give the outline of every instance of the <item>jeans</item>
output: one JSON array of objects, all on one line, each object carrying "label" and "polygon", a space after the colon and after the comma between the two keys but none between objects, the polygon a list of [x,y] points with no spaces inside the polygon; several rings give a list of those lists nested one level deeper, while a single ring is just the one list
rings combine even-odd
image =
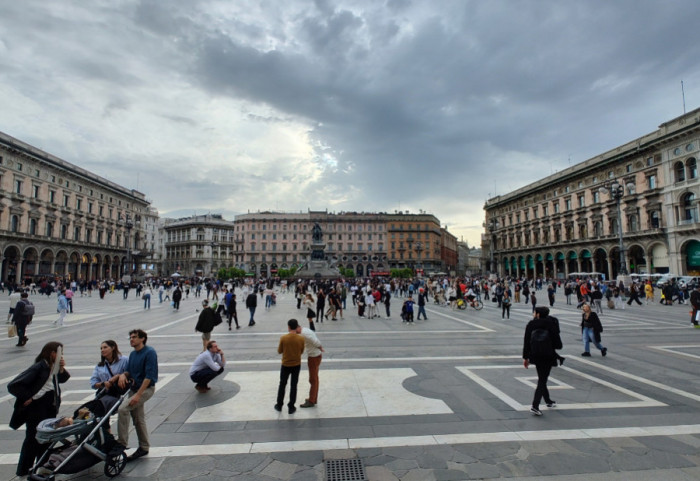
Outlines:
[{"label": "jeans", "polygon": [[206,367],[198,371],[197,371],[190,375],[191,380],[196,383],[197,386],[203,387],[207,387],[207,384],[224,371],[224,369],[222,366],[217,372],[208,367]]},{"label": "jeans", "polygon": [[59,316],[58,320],[53,323],[57,323],[59,326],[63,326],[65,317],[66,317],[67,311],[66,309],[60,309],[59,312]]},{"label": "jeans", "polygon": [[420,320],[420,317],[422,313],[424,319],[427,320],[427,316],[425,310],[425,306],[423,305],[419,305],[418,308],[418,312],[417,319]]},{"label": "jeans", "polygon": [[281,366],[280,375],[280,380],[277,397],[277,406],[283,406],[286,387],[290,374],[291,376],[290,395],[288,407],[293,407],[296,402],[298,381],[301,365],[288,367],[286,366]]},{"label": "jeans", "polygon": [[550,403],[551,400],[547,386],[547,381],[553,365],[549,362],[542,362],[536,365],[536,369],[538,377],[538,381],[532,405],[533,408],[539,409],[540,403],[543,397],[546,403]]},{"label": "jeans", "polygon": [[589,352],[590,347],[590,343],[593,342],[598,349],[602,351],[604,348],[601,343],[595,341],[595,333],[593,328],[583,327],[584,352]]},{"label": "jeans", "polygon": [[265,308],[270,308],[272,305],[272,296],[270,295],[266,295],[265,302]]},{"label": "jeans", "polygon": [[149,294],[145,294],[144,296],[143,294],[144,305],[144,309],[148,308],[149,309],[150,309],[150,305],[151,295]]},{"label": "jeans", "polygon": [[249,309],[250,313],[250,317],[249,324],[255,323],[254,322],[254,315],[256,308],[257,307],[250,307]]},{"label": "jeans", "polygon": [[162,303],[163,301],[163,292],[161,291],[159,291],[159,303]]}]

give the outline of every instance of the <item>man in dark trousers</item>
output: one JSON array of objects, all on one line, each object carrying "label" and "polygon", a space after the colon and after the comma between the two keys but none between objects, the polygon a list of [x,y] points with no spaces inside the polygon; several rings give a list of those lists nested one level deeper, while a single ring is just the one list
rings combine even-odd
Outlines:
[{"label": "man in dark trousers", "polygon": [[693,308],[691,320],[692,323],[695,328],[700,328],[700,319],[698,318],[700,313],[700,283],[697,283],[694,290],[690,293],[690,302]]},{"label": "man in dark trousers", "polygon": [[246,307],[250,312],[250,318],[248,326],[255,326],[254,316],[257,305],[257,297],[254,291],[251,291],[248,295],[246,299]]},{"label": "man in dark trousers", "polygon": [[18,342],[16,346],[19,347],[26,345],[28,338],[26,335],[26,329],[28,325],[32,320],[34,307],[28,298],[28,294],[26,291],[21,293],[21,299],[16,303],[12,319],[12,323],[16,326],[18,337]]},{"label": "man in dark trousers", "polygon": [[278,353],[282,355],[282,364],[280,374],[280,380],[277,397],[277,401],[274,407],[276,411],[281,411],[283,404],[285,395],[286,385],[291,374],[290,396],[288,406],[288,410],[289,414],[293,414],[296,410],[295,404],[297,395],[297,387],[301,364],[301,360],[305,345],[304,337],[297,333],[298,325],[297,319],[290,319],[288,322],[288,333],[280,338],[278,349]]},{"label": "man in dark trousers", "polygon": [[221,323],[221,317],[209,305],[208,300],[203,300],[202,303],[203,308],[198,318],[198,321],[195,327],[195,332],[202,332],[203,351],[207,350],[207,345],[211,339],[211,332],[213,331],[214,327]]},{"label": "man in dark trousers", "polygon": [[547,407],[552,408],[556,406],[556,402],[550,398],[547,383],[552,367],[557,365],[558,356],[555,350],[563,348],[562,344],[558,320],[549,316],[549,308],[543,306],[535,308],[534,317],[527,325],[524,336],[523,359],[523,365],[527,369],[530,364],[535,364],[538,377],[538,381],[530,412],[536,416],[543,416],[539,408],[540,402],[543,397]]}]

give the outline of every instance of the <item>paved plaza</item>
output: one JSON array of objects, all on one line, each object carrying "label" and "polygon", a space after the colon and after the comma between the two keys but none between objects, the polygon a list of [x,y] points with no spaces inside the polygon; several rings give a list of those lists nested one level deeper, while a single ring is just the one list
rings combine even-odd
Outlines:
[{"label": "paved plaza", "polygon": [[[581,358],[580,313],[559,292],[552,314],[560,319],[566,363],[553,371],[549,385],[558,406],[535,418],[528,412],[536,381],[535,369],[524,370],[521,357],[524,328],[532,313],[529,304],[514,304],[509,321],[501,319],[501,311],[489,302],[482,311],[457,311],[431,304],[427,309],[429,319],[408,326],[399,320],[401,298],[393,298],[391,319],[372,319],[360,319],[349,301],[343,321],[319,323],[317,333],[326,351],[321,365],[319,405],[290,414],[274,411],[280,361],[276,346],[291,316],[307,324],[291,293],[279,293],[277,305],[268,310],[258,306],[255,327],[247,327],[248,314],[239,292],[240,330],[229,331],[224,323],[212,333],[229,360],[224,374],[212,382],[210,393],[198,394],[186,373],[201,348],[201,338],[194,330],[201,298],[183,299],[179,312],[155,298],[147,311],[132,289],[126,301],[120,293],[74,299],[75,313],[67,315],[65,328],[55,328],[56,297],[31,296],[37,308],[26,348],[15,347],[16,339],[0,339],[0,440],[0,480],[12,480],[25,429],[15,432],[7,427],[14,399],[6,391],[7,382],[31,364],[45,342],[53,340],[64,342],[66,365],[72,376],[65,386],[61,413],[68,414],[93,396],[88,381],[98,357],[101,340],[116,339],[124,355],[129,353],[128,330],[139,327],[148,332],[148,344],[158,351],[160,375],[154,397],[146,404],[152,448],[148,456],[129,464],[119,478],[134,480],[194,480],[297,481],[326,480],[326,468],[358,459],[369,481],[405,480],[410,481],[490,479],[581,481],[586,480],[700,480],[700,330],[689,326],[689,306],[626,306],[625,310],[604,310],[603,343],[610,351],[604,359],[594,347],[590,358]],[[106,479],[101,464],[69,479]],[[308,375],[304,362],[299,382],[299,404],[308,392]],[[9,304],[6,294],[0,294],[0,312],[6,313]],[[363,479],[335,473],[330,479]],[[131,432],[131,449],[136,447],[136,434]]]}]

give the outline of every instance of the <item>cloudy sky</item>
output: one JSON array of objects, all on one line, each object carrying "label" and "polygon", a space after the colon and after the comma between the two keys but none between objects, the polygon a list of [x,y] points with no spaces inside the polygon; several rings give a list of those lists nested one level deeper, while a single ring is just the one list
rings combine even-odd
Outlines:
[{"label": "cloudy sky", "polygon": [[435,214],[450,231],[472,244],[479,245],[484,201],[589,158],[656,129],[659,124],[684,113],[680,83],[684,80],[687,111],[700,107],[700,44],[697,33],[700,4],[697,0],[535,0],[380,0],[70,1],[25,0],[0,2],[0,130],[129,188],[142,190],[165,217],[220,211],[227,218],[250,210],[425,211]]}]

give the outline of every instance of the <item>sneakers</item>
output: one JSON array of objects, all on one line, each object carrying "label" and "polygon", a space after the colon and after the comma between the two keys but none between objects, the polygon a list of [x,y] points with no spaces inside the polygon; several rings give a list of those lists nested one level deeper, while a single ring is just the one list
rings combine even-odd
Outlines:
[{"label": "sneakers", "polygon": [[542,416],[543,414],[540,410],[534,407],[531,407],[530,412],[535,416]]},{"label": "sneakers", "polygon": [[552,400],[550,402],[546,403],[546,406],[549,408],[556,408],[557,404],[556,401]]},{"label": "sneakers", "polygon": [[317,405],[307,399],[304,403],[300,405],[300,408],[309,408],[314,407]]},{"label": "sneakers", "polygon": [[586,357],[591,357],[591,356],[590,352],[585,352],[581,354],[581,356]]},{"label": "sneakers", "polygon": [[607,354],[607,348],[603,348],[601,351],[602,356],[605,357]]},{"label": "sneakers", "polygon": [[279,412],[281,412],[282,408],[282,405],[276,404],[275,406],[274,404],[274,409]]}]

